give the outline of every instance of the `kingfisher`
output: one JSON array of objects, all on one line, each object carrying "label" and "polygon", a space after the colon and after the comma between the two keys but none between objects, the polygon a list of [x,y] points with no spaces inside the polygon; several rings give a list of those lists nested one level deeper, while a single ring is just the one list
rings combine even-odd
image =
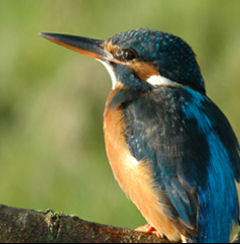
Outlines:
[{"label": "kingfisher", "polygon": [[106,152],[116,180],[125,193],[135,204],[145,218],[148,224],[139,229],[149,232],[154,232],[159,236],[164,236],[174,242],[218,243],[229,242],[239,226],[239,207],[237,186],[240,179],[240,167],[239,144],[236,136],[227,118],[212,100],[207,96],[203,77],[193,51],[189,45],[178,36],[161,31],[141,28],[119,33],[105,40],[101,40],[66,34],[48,33],[39,33],[42,37],[73,50],[92,57],[99,61],[105,66],[111,77],[112,83],[112,88],[105,105],[103,126]]}]

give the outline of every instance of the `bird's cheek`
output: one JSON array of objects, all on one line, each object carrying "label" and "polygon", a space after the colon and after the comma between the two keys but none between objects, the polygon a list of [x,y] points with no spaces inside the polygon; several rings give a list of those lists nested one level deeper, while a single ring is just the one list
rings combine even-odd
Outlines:
[{"label": "bird's cheek", "polygon": [[116,74],[117,80],[121,82],[123,85],[124,86],[129,88],[133,90],[134,91],[145,91],[149,89],[151,88],[145,84],[147,82],[143,82],[143,80],[139,77],[137,73],[135,73],[133,69],[127,65],[124,65],[116,64],[114,68]]},{"label": "bird's cheek", "polygon": [[127,64],[134,72],[140,79],[145,81],[150,77],[154,75],[159,75],[159,72],[157,67],[154,63],[150,62],[140,61],[135,61],[137,62],[132,62]]}]

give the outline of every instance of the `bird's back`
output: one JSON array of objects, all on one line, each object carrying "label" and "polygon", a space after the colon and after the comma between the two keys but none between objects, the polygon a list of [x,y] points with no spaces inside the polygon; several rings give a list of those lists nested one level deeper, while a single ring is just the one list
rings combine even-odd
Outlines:
[{"label": "bird's back", "polygon": [[[132,94],[126,94],[122,91],[115,91],[109,100],[107,110],[112,110],[121,114],[121,123],[111,122],[115,128],[124,128],[121,136],[122,144],[129,149],[130,154],[141,166],[151,171],[152,183],[151,187],[159,202],[163,212],[170,218],[174,226],[181,234],[198,242],[228,242],[232,225],[237,224],[239,211],[238,206],[238,199],[235,182],[239,180],[240,163],[238,142],[227,119],[212,101],[206,96],[189,88],[161,86],[140,97],[136,97]],[[140,189],[128,189],[133,186],[126,184],[125,191],[138,191],[138,199],[131,199],[135,202],[146,199],[147,192]],[[155,222],[148,216],[144,217],[150,222]],[[164,233],[168,238],[173,239],[168,233]],[[228,213],[223,215],[218,213]],[[157,230],[159,226],[154,226]]]},{"label": "bird's back", "polygon": [[66,47],[95,58],[102,62],[109,72],[112,79],[112,91],[105,106],[104,121],[105,140],[108,157],[116,178],[124,190],[134,202],[147,220],[159,233],[163,233],[171,240],[179,240],[181,234],[196,242],[228,242],[230,238],[230,233],[233,226],[238,225],[239,209],[236,182],[239,182],[240,172],[239,145],[235,135],[227,119],[219,109],[207,96],[204,81],[194,53],[190,46],[182,39],[172,34],[160,31],[141,28],[134,30],[118,33],[106,40],[101,40],[71,35],[51,33],[41,33],[41,36]]}]

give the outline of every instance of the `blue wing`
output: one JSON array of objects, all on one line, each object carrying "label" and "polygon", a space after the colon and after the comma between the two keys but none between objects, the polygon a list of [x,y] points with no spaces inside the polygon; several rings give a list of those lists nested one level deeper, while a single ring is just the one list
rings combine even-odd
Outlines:
[{"label": "blue wing", "polygon": [[219,242],[229,241],[230,230],[233,223],[237,223],[239,211],[238,206],[238,198],[235,184],[235,180],[239,182],[240,170],[239,147],[237,139],[227,119],[214,103],[206,96],[189,88],[159,87],[143,97],[124,104],[124,119],[127,126],[126,139],[133,156],[140,160],[146,159],[151,163],[155,182],[159,189],[159,194],[162,194],[161,198],[166,207],[165,212],[171,217],[179,230],[186,236],[192,237],[196,241],[202,242],[211,241]]}]

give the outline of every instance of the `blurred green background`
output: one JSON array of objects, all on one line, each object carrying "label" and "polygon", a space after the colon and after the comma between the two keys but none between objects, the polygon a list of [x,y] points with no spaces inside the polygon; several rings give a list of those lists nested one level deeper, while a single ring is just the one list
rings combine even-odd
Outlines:
[{"label": "blurred green background", "polygon": [[196,1],[180,0],[82,0],[0,0],[0,199],[0,203],[23,208],[44,209],[49,208],[70,214],[76,214],[85,219],[103,223],[133,228],[146,222],[136,208],[123,194],[114,179],[105,154],[102,127],[102,114],[106,97],[111,87],[111,82],[108,74],[100,64],[92,59],[53,44],[39,37],[37,33],[41,31],[69,33],[104,39],[118,32],[143,27],[162,30],[179,35],[191,45],[197,55],[205,80],[208,94],[221,108],[228,117],[239,139],[240,137],[240,115],[239,111],[240,75],[240,0],[202,0]]}]

